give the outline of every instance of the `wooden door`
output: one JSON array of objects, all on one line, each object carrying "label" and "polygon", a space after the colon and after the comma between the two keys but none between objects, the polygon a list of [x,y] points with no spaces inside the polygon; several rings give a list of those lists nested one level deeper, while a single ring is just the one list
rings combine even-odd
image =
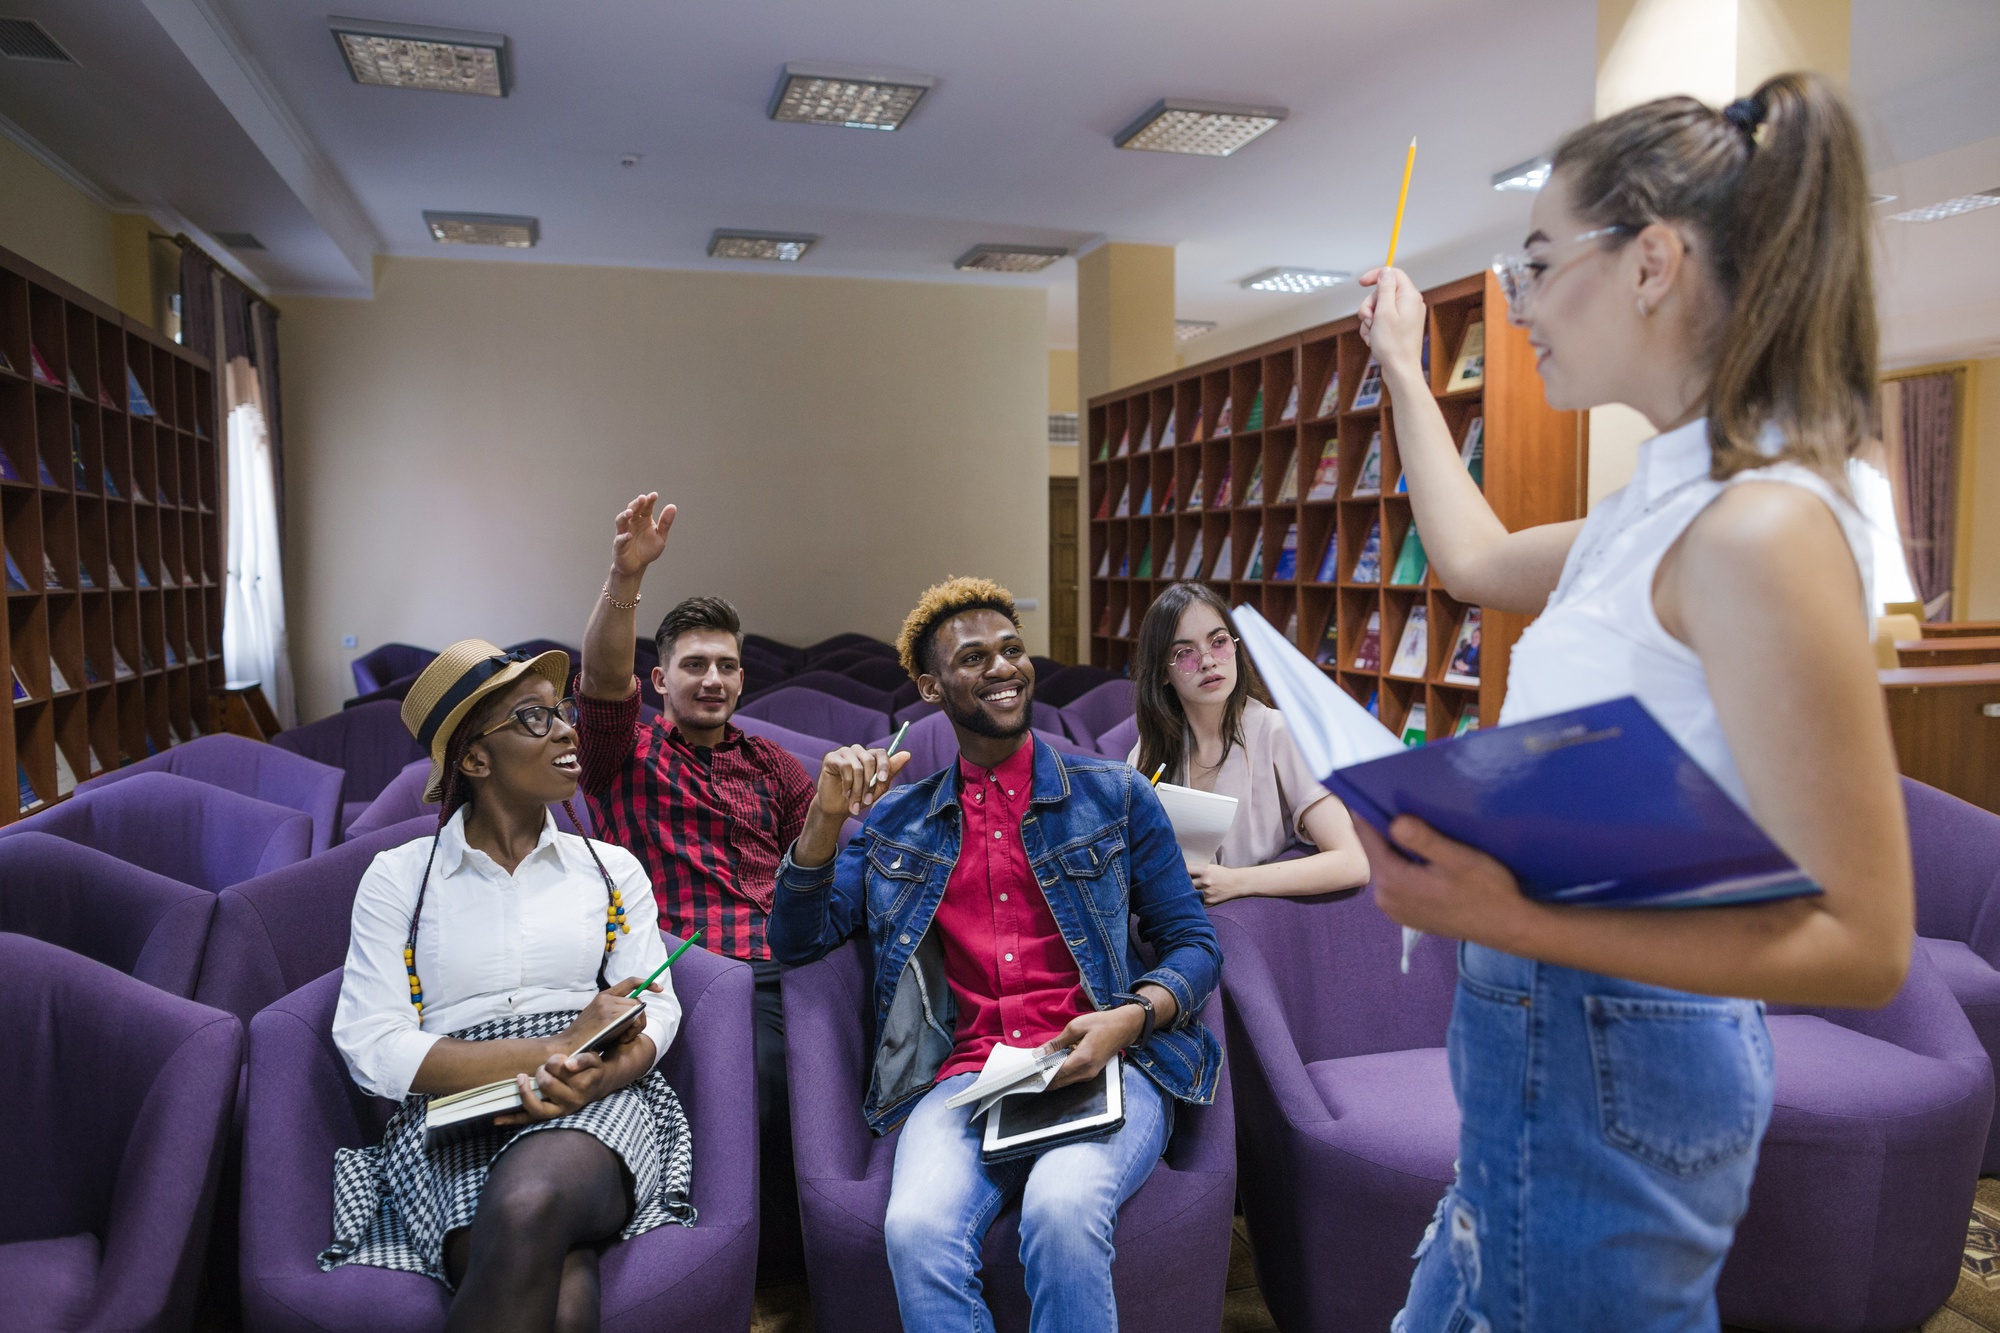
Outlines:
[{"label": "wooden door", "polygon": [[1078,662],[1078,518],[1077,479],[1073,477],[1051,477],[1049,483],[1049,570],[1050,656],[1066,665]]}]

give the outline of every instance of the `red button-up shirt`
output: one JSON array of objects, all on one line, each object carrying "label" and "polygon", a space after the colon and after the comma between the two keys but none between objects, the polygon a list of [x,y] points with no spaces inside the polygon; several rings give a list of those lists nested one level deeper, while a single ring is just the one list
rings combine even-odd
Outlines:
[{"label": "red button-up shirt", "polygon": [[1031,797],[1034,745],[1025,745],[992,770],[959,761],[963,842],[935,919],[943,949],[946,978],[957,1004],[955,1046],[938,1074],[940,1079],[981,1068],[993,1045],[1035,1046],[1058,1035],[1071,1019],[1091,1010],[1074,961],[1029,864],[1019,831]]}]

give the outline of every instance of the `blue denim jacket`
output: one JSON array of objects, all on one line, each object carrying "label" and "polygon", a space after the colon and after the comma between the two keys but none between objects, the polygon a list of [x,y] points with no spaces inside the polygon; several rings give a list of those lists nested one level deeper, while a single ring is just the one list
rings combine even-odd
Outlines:
[{"label": "blue denim jacket", "polygon": [[[1091,1003],[1101,1010],[1143,980],[1172,992],[1179,1006],[1175,1024],[1125,1053],[1128,1059],[1178,1100],[1212,1102],[1221,1064],[1221,1045],[1195,1017],[1220,977],[1221,956],[1216,935],[1188,875],[1165,813],[1145,779],[1124,763],[1056,751],[1035,739],[1032,797],[1021,827],[1024,848]],[[931,926],[958,858],[963,833],[957,763],[882,797],[855,839],[827,866],[807,870],[783,859],[766,936],[777,961],[805,965],[825,955],[866,924],[874,962],[876,1050],[863,1112],[878,1135],[896,1126],[929,1087],[954,1045],[956,1005],[946,984],[941,944]],[[1142,974],[1128,924],[1133,916],[1158,965]]]}]

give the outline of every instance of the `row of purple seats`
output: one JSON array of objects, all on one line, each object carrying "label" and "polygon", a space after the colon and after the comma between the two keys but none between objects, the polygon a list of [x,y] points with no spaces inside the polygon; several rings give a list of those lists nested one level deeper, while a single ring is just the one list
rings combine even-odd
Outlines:
[{"label": "row of purple seats", "polygon": [[[424,800],[432,763],[427,757],[408,764],[352,822],[348,831],[351,836],[358,836],[421,818],[429,821],[430,831],[436,831],[439,803]],[[581,826],[571,822],[561,805],[553,803],[550,808],[561,831],[596,836],[586,803],[580,796],[571,802]]]},{"label": "row of purple seats", "polygon": [[[842,744],[862,744],[903,724],[938,713],[937,706],[920,700],[892,709],[891,700],[861,683],[834,673],[809,671],[740,705],[736,715],[770,722],[796,732],[821,736]],[[1129,680],[1114,677],[1062,708],[1037,697],[1032,704],[1031,725],[1040,732],[1074,741],[1084,752],[1099,753],[1098,737],[1133,717],[1133,688]]]},{"label": "row of purple seats", "polygon": [[344,837],[349,826],[407,765],[423,757],[424,751],[402,723],[398,701],[382,700],[351,708],[318,721],[282,731],[270,741],[272,745],[342,771],[340,833]]},{"label": "row of purple seats", "polygon": [[202,736],[78,784],[79,796],[150,773],[167,773],[304,813],[311,821],[310,853],[323,851],[337,840],[342,824],[343,771],[282,748],[228,733]]}]

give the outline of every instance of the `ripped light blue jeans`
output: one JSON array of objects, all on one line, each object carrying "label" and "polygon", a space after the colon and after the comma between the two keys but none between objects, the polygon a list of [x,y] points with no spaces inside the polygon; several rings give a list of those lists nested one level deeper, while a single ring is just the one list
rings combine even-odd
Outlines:
[{"label": "ripped light blue jeans", "polygon": [[1462,1118],[1458,1171],[1424,1240],[1406,1306],[1393,1325],[1393,1333],[1691,1333],[1719,1328],[1714,1286],[1744,1209],[1774,1094],[1771,1049],[1760,1004],[1682,993],[1535,962],[1466,943],[1448,1038],[1450,1071]]}]

